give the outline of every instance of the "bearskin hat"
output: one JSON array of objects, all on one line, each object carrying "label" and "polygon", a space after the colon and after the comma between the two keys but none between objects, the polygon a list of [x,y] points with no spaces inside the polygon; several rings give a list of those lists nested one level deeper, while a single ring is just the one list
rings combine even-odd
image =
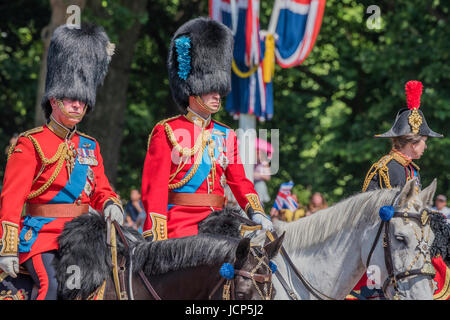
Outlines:
[{"label": "bearskin hat", "polygon": [[388,131],[382,134],[375,135],[376,138],[390,138],[403,136],[412,133],[423,136],[443,138],[443,135],[435,132],[429,128],[423,113],[419,108],[423,85],[420,81],[408,81],[405,86],[405,90],[407,103],[407,108],[400,109],[397,114],[392,128]]},{"label": "bearskin hat", "polygon": [[221,23],[205,17],[201,17],[189,21],[182,25],[175,33],[171,41],[168,58],[168,62],[169,82],[172,95],[177,105],[183,109],[188,106],[189,96],[198,96],[213,92],[219,93],[222,97],[227,95],[231,89],[231,69],[233,53],[233,46],[234,40],[231,30]]},{"label": "bearskin hat", "polygon": [[49,46],[47,60],[47,72],[45,86],[45,92],[43,96],[41,104],[44,110],[46,118],[48,119],[52,111],[49,100],[52,96],[57,99],[61,99],[65,98],[81,101],[87,103],[88,113],[95,105],[97,87],[102,84],[107,72],[109,63],[114,50],[114,45],[108,41],[109,39],[103,28],[92,24],[81,24],[78,28],[74,26],[62,25],[57,28],[54,32]]}]

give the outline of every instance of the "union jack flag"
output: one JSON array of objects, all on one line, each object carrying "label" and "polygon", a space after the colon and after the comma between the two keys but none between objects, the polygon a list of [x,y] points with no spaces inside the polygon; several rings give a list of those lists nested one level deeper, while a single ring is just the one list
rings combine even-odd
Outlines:
[{"label": "union jack flag", "polygon": [[285,183],[281,183],[279,191],[275,200],[273,207],[278,210],[284,209],[288,209],[292,211],[294,211],[298,208],[298,204],[293,197],[291,193],[292,187],[293,189],[294,184],[292,181]]},{"label": "union jack flag", "polygon": [[[253,114],[262,121],[266,119],[271,119],[273,115],[272,81],[267,83],[264,81],[263,76],[264,71],[262,61],[265,50],[264,40],[260,36],[259,14],[260,0],[209,0],[210,17],[224,24],[230,28],[234,35],[234,47],[233,62],[234,66],[232,74],[232,89],[226,100],[225,109],[236,117],[240,114]],[[239,74],[235,72],[236,69],[240,70],[243,74]]]},{"label": "union jack flag", "polygon": [[288,68],[299,65],[307,58],[314,45],[321,26],[326,0],[276,0],[273,12],[273,22],[276,27],[276,32],[278,39],[275,52],[277,63],[284,68]]}]

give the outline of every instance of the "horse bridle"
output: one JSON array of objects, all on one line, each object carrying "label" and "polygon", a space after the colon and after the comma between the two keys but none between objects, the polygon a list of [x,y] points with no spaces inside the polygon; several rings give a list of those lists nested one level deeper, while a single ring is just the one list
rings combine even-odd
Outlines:
[{"label": "horse bridle", "polygon": [[[270,300],[273,288],[272,285],[272,272],[270,266],[263,260],[264,252],[262,252],[262,257],[259,258],[251,244],[250,251],[254,257],[258,260],[258,264],[250,271],[240,270],[234,270],[235,274],[243,277],[251,279],[261,297],[266,300]],[[222,297],[225,300],[230,300],[230,295],[232,300],[235,300],[235,295],[234,291],[235,285],[235,277],[231,280],[227,280],[227,282],[224,286]],[[138,270],[138,274],[147,290],[155,300],[161,300],[161,298],[145,276],[142,270]],[[119,235],[124,245],[126,250],[130,256],[130,261],[132,261],[132,255],[134,250],[130,253],[128,242],[120,227],[117,222],[112,222],[108,221],[107,225],[112,224]],[[129,279],[127,289],[128,294],[118,294],[118,298],[121,299],[125,297],[134,300],[132,291],[131,280],[132,274],[130,265]],[[209,297],[210,301],[214,294],[226,279],[222,278],[214,288]],[[256,272],[261,265],[265,266],[269,272],[269,274],[260,274]],[[118,292],[123,292],[123,288],[126,287],[124,279],[118,284],[119,290]],[[261,291],[256,282],[264,284],[265,296]],[[120,263],[120,267],[122,272],[124,273],[124,263]],[[267,283],[270,283],[269,289],[267,291]],[[260,249],[264,251],[264,247]]]},{"label": "horse bridle", "polygon": [[[272,295],[273,288],[272,279],[272,271],[270,267],[264,260],[264,248],[260,247],[263,252],[261,252],[261,257],[256,254],[255,246],[251,244],[250,251],[252,255],[258,262],[256,266],[250,271],[247,271],[239,269],[234,269],[234,274],[248,279],[251,279],[253,284],[257,288],[258,293],[263,300],[270,300]],[[211,300],[213,296],[223,284],[222,299],[225,300],[235,300],[235,289],[236,285],[235,284],[236,278],[229,279],[221,278],[209,295],[209,300]],[[255,272],[260,268],[261,265],[266,267],[269,273],[267,274],[260,274]],[[262,292],[257,283],[260,283],[264,285],[263,291]]]},{"label": "horse bridle", "polygon": [[[423,209],[421,213],[417,213],[409,212],[410,205],[403,211],[394,211],[392,218],[402,218],[406,220],[411,219],[417,221],[421,229],[421,234],[420,238],[414,229],[414,232],[418,241],[418,246],[416,247],[417,253],[414,259],[405,271],[396,273],[394,267],[392,256],[390,236],[389,236],[391,222],[382,220],[367,259],[366,267],[369,267],[371,258],[383,230],[384,228],[382,243],[384,250],[385,264],[388,275],[387,279],[383,282],[382,290],[385,296],[387,290],[390,286],[394,286],[394,294],[393,299],[399,299],[399,294],[398,281],[409,277],[418,275],[425,276],[434,277],[436,272],[431,263],[431,258],[429,254],[430,245],[428,244],[431,228],[425,241],[424,227],[429,224],[431,210],[427,208]],[[422,254],[424,257],[424,265],[420,268],[412,269],[415,264]]]},{"label": "horse bridle", "polygon": [[[111,244],[109,239],[115,239],[114,236],[110,238],[110,235],[113,235],[116,231],[121,239],[126,251],[129,256],[130,262],[128,278],[128,286],[126,285],[125,274],[125,257],[122,257],[122,261],[119,265],[119,270],[115,269],[113,264],[117,264],[117,252],[112,253],[113,265],[113,281],[116,288],[116,294],[119,300],[127,300],[129,299],[134,300],[133,294],[132,283],[132,256],[134,252],[134,247],[132,252],[130,252],[130,248],[127,240],[121,229],[120,225],[115,221],[112,223],[108,217],[107,222],[107,240],[108,244],[112,246],[112,248],[116,247],[115,243]],[[157,293],[141,269],[137,273],[150,295],[156,300],[161,300],[160,296]],[[111,226],[114,226],[112,232],[111,231]]]}]

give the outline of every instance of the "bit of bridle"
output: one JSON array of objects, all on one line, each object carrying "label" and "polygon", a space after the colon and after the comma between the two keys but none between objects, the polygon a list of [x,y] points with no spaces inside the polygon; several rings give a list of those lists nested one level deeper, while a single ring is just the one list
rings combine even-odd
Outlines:
[{"label": "bit of bridle", "polygon": [[[382,244],[384,249],[385,264],[388,275],[387,279],[383,282],[382,290],[385,296],[387,289],[392,285],[394,289],[394,294],[393,299],[399,299],[399,294],[398,281],[405,278],[419,275],[433,278],[436,272],[431,263],[431,259],[429,251],[430,247],[428,242],[431,231],[430,229],[426,240],[424,230],[425,226],[429,224],[431,210],[427,208],[423,209],[421,213],[408,212],[411,206],[410,205],[402,211],[394,211],[392,218],[401,218],[406,220],[411,219],[416,221],[421,228],[421,237],[414,231],[419,244],[416,248],[417,254],[411,263],[405,271],[396,273],[393,262],[391,249],[390,232],[390,220],[386,221],[382,220],[367,259],[366,268],[370,265],[371,258],[383,230],[384,229]],[[420,268],[412,269],[415,264],[422,254],[424,257],[424,265]]]},{"label": "bit of bridle", "polygon": [[[252,255],[258,262],[256,266],[250,271],[247,271],[239,269],[234,269],[234,275],[243,277],[249,279],[251,279],[253,284],[257,289],[258,293],[263,300],[270,300],[272,296],[273,287],[272,282],[272,271],[270,267],[264,259],[265,253],[264,248],[251,244],[250,251]],[[235,300],[235,286],[236,277],[229,279],[222,277],[221,278],[209,295],[209,300],[211,300],[214,295],[223,284],[222,299],[225,300]],[[268,274],[260,274],[255,272],[263,265],[268,270]],[[265,285],[262,292],[257,283]],[[261,252],[261,257],[255,252],[257,251]]]}]

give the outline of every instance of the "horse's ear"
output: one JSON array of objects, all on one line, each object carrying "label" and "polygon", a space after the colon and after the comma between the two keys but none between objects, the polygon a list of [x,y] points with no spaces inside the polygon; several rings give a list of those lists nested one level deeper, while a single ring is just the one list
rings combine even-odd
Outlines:
[{"label": "horse's ear", "polygon": [[264,248],[269,258],[270,259],[274,258],[278,253],[279,249],[280,249],[285,236],[285,232],[283,232],[283,234],[279,237],[273,241],[268,244],[264,246]]},{"label": "horse's ear", "polygon": [[417,178],[415,178],[406,182],[406,183],[402,189],[398,197],[397,204],[397,208],[402,208],[406,206],[409,201],[415,194],[415,188],[417,188]]},{"label": "horse's ear", "polygon": [[435,194],[437,187],[437,180],[435,177],[431,184],[420,192],[419,196],[424,206],[431,206],[433,203],[434,194]]},{"label": "horse's ear", "polygon": [[236,250],[236,255],[235,268],[238,269],[244,264],[248,257],[248,256],[250,249],[250,239],[248,238],[243,238],[239,243]]}]

